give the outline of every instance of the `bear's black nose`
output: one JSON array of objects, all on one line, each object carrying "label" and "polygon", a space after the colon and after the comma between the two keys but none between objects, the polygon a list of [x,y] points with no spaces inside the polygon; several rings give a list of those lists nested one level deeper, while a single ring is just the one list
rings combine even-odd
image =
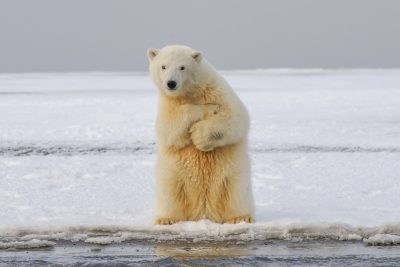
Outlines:
[{"label": "bear's black nose", "polygon": [[175,81],[171,80],[167,82],[167,86],[172,90],[174,90],[177,84]]}]

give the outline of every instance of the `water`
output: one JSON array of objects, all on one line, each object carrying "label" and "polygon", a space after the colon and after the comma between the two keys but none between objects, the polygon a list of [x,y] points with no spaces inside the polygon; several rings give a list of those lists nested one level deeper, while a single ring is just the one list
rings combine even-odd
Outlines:
[{"label": "water", "polygon": [[375,247],[367,246],[361,241],[348,242],[324,240],[320,241],[305,241],[299,242],[275,240],[269,241],[206,243],[171,242],[131,242],[101,246],[87,243],[59,242],[52,248],[24,250],[0,250],[0,266],[130,266],[197,266],[218,265],[241,266],[367,266],[400,266],[400,246]]}]

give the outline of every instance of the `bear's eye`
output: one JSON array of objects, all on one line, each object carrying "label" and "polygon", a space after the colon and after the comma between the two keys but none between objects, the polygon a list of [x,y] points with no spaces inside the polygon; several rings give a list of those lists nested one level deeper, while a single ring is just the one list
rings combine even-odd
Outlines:
[{"label": "bear's eye", "polygon": [[162,69],[165,70],[166,68],[166,66],[164,65],[162,65]]},{"label": "bear's eye", "polygon": [[181,65],[180,70],[185,70],[185,66],[182,66]]}]

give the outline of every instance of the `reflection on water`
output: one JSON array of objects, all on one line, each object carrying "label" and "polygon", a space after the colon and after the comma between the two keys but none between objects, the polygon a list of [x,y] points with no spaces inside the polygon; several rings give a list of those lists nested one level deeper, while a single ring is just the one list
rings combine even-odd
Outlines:
[{"label": "reflection on water", "polygon": [[225,258],[246,256],[250,257],[254,255],[255,250],[248,246],[244,245],[220,243],[192,244],[185,243],[180,244],[176,244],[160,243],[155,246],[155,252],[158,257],[169,257],[179,259],[185,258],[202,259],[220,259]]}]

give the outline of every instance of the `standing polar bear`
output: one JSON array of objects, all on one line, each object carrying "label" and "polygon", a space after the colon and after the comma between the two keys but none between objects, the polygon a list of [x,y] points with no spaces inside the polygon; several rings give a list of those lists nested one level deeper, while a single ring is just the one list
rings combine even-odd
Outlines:
[{"label": "standing polar bear", "polygon": [[156,190],[156,224],[173,224],[181,221],[207,219],[220,223],[254,222],[254,206],[250,178],[250,165],[247,149],[247,136],[249,128],[249,118],[245,107],[226,81],[212,66],[203,59],[202,53],[185,46],[173,45],[159,49],[148,49],[148,55],[152,79],[159,90],[159,107],[156,125],[158,144],[157,179]]}]

